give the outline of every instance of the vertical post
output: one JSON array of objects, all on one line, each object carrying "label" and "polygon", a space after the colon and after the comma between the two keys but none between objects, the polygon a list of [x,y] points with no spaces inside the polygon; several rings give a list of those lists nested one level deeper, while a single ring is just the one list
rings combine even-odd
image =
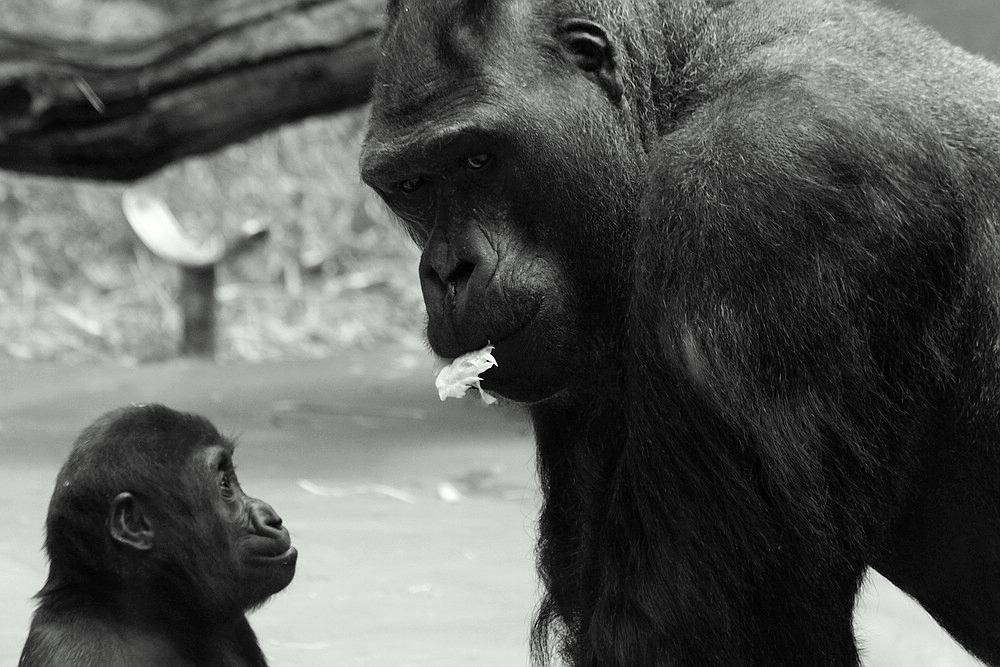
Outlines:
[{"label": "vertical post", "polygon": [[215,264],[202,267],[181,267],[181,282],[178,300],[183,322],[183,329],[179,352],[183,356],[213,358],[216,350],[216,302],[215,295],[216,277]]},{"label": "vertical post", "polygon": [[219,264],[250,250],[268,237],[268,231],[255,220],[247,220],[238,235],[228,241],[217,235],[204,239],[195,239],[184,230],[164,202],[158,198],[128,189],[122,196],[122,207],[128,221],[139,238],[156,256],[177,266],[180,271],[181,281],[177,302],[182,315],[183,328],[179,351],[182,356],[213,358],[216,350],[216,269]]}]

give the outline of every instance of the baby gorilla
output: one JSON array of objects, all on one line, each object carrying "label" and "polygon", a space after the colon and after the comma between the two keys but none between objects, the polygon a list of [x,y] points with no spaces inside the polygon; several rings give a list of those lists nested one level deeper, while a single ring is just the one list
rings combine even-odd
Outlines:
[{"label": "baby gorilla", "polygon": [[19,667],[130,667],[138,665],[261,667],[267,664],[245,614],[287,586],[294,576],[297,553],[280,518],[269,505],[243,493],[232,462],[234,443],[221,435],[207,419],[156,405],[118,409],[101,417],[81,433],[58,476],[48,511],[45,546],[51,566],[19,663]]}]

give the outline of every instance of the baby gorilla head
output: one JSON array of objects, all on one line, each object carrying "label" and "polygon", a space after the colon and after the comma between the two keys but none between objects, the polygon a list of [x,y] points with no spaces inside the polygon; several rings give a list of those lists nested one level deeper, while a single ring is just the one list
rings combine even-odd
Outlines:
[{"label": "baby gorilla head", "polygon": [[244,614],[290,584],[298,555],[279,516],[269,505],[244,493],[235,474],[232,441],[222,436],[207,419],[156,405],[123,408],[104,415],[82,432],[57,478],[46,524],[46,549],[50,562],[49,579],[38,596],[39,602],[20,664],[24,667],[57,664],[71,656],[85,656],[103,665],[150,664],[159,661],[263,665],[264,659]]}]

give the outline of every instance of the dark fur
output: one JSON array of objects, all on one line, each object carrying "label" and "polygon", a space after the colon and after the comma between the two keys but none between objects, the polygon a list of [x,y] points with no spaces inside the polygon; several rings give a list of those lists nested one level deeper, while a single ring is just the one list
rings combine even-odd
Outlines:
[{"label": "dark fur", "polygon": [[[294,570],[294,551],[276,572],[256,572],[250,580],[241,564],[262,550],[248,546],[242,535],[256,535],[255,544],[273,542],[266,553],[288,549],[288,535],[272,508],[240,491],[233,473],[232,520],[217,510],[217,470],[208,470],[198,454],[217,447],[231,457],[234,446],[206,418],[152,405],[120,409],[104,415],[82,431],[58,476],[47,516],[45,547],[50,563],[48,580],[37,596],[39,602],[19,665],[23,667],[123,667],[145,661],[182,666],[262,667],[267,664],[244,614],[287,585]],[[112,500],[124,491],[134,495],[156,532],[151,550],[136,550],[113,539],[110,527]]]},{"label": "dark fur", "polygon": [[[527,18],[502,0],[391,1],[362,171],[425,249],[421,266],[432,349],[448,357],[493,341],[500,366],[484,375],[484,388],[530,405],[545,503],[540,520],[539,567],[546,590],[532,637],[535,659],[544,663],[555,650],[576,667],[857,665],[851,619],[854,599],[866,566],[874,566],[922,603],[948,631],[981,659],[1000,666],[1000,373],[1000,70],[902,17],[859,0],[537,0]],[[491,173],[457,170],[463,152],[495,155]],[[574,33],[579,17],[600,26]],[[410,193],[395,184],[420,176]],[[593,36],[608,38],[595,57]]]}]

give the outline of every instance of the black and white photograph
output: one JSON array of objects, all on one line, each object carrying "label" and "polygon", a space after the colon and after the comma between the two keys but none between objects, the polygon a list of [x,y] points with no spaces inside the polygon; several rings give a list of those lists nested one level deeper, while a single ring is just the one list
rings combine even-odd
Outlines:
[{"label": "black and white photograph", "polygon": [[0,0],[0,519],[0,665],[36,667],[1000,667],[1000,0]]}]

